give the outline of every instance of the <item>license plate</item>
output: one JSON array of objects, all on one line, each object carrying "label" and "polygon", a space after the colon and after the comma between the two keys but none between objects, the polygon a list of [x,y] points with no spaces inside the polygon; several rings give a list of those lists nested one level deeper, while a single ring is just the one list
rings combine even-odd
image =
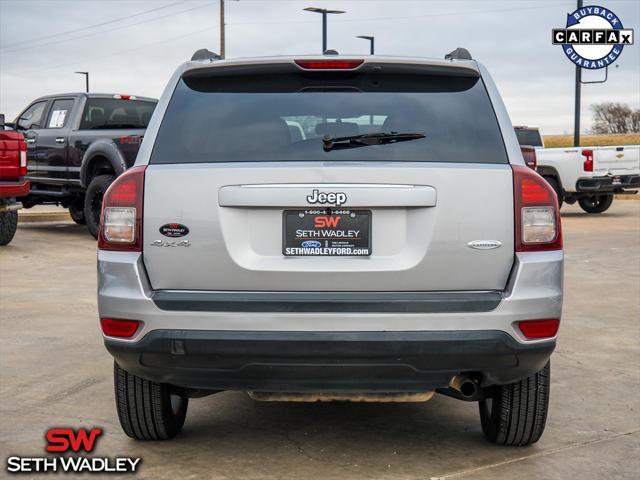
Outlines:
[{"label": "license plate", "polygon": [[335,209],[287,210],[283,212],[283,256],[371,256],[371,210],[351,210],[335,208]]},{"label": "license plate", "polygon": [[622,184],[622,180],[620,176],[614,176],[612,180],[612,185],[620,185]]}]

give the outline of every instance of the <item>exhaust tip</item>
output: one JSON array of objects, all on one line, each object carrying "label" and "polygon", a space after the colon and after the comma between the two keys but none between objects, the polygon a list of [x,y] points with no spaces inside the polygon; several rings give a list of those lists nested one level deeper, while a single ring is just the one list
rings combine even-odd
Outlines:
[{"label": "exhaust tip", "polygon": [[460,388],[460,393],[464,396],[468,398],[472,397],[476,394],[477,390],[477,386],[476,386],[475,382],[471,381],[472,380],[468,380],[463,382]]},{"label": "exhaust tip", "polygon": [[476,382],[470,378],[466,376],[462,375],[458,375],[453,377],[449,385],[453,389],[459,393],[464,399],[471,399],[475,397],[478,392],[478,386]]}]

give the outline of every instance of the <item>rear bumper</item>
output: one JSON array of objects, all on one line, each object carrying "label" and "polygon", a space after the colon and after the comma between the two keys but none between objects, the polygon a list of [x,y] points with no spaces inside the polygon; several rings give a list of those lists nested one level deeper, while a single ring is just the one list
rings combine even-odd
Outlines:
[{"label": "rear bumper", "polygon": [[511,383],[539,370],[545,365],[555,346],[555,340],[530,344],[520,344],[506,333],[498,331],[382,332],[238,332],[187,330],[154,330],[134,344],[105,338],[105,345],[121,367],[142,377],[183,387],[214,390],[250,390],[270,392],[420,392],[446,387],[453,376],[463,373],[478,373],[482,385]]},{"label": "rear bumper", "polygon": [[516,326],[520,320],[561,318],[562,304],[563,252],[559,251],[517,253],[506,290],[498,292],[212,292],[155,291],[151,288],[140,253],[98,251],[98,303],[101,318],[139,319],[144,324],[132,339],[104,339],[108,349],[122,367],[143,377],[184,387],[210,389],[245,389],[283,391],[417,391],[446,387],[452,376],[461,373],[477,373],[485,385],[509,383],[525,377],[543,367],[555,345],[555,339],[527,341]]},{"label": "rear bumper", "polygon": [[[577,192],[594,193],[612,193],[626,189],[633,189],[640,188],[640,175],[621,175],[619,176],[612,176],[596,177],[579,179],[576,184],[576,188]],[[614,178],[616,181],[614,184]]]},{"label": "rear bumper", "polygon": [[29,193],[30,184],[29,180],[22,178],[17,181],[13,182],[5,181],[0,181],[0,198],[5,198],[20,197],[25,196]]}]

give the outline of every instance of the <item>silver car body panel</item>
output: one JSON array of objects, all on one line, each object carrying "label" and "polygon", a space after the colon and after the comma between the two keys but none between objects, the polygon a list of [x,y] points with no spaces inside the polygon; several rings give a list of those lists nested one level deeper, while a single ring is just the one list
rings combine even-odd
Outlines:
[{"label": "silver car body panel", "polygon": [[98,255],[98,268],[99,280],[98,295],[100,316],[108,318],[133,318],[143,321],[144,325],[133,338],[119,341],[126,342],[135,342],[154,329],[255,331],[350,331],[447,331],[500,330],[506,332],[521,343],[533,343],[524,339],[514,323],[521,320],[547,318],[560,318],[562,306],[563,252],[557,251],[517,253],[507,287],[503,292],[503,299],[495,310],[488,312],[466,313],[409,314],[367,313],[321,313],[316,314],[166,311],[157,307],[152,298],[154,291],[150,284],[141,254],[132,252],[120,252],[100,251]]}]

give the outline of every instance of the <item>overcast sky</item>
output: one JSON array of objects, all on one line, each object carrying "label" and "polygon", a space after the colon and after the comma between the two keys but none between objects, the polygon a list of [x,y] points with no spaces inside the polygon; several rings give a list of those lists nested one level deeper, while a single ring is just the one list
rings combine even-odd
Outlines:
[{"label": "overcast sky", "polygon": [[[321,15],[302,11],[305,6],[341,9],[348,13],[329,17],[329,46],[344,54],[368,54],[368,42],[354,38],[358,35],[373,35],[376,39],[376,54],[440,57],[459,46],[467,47],[474,57],[484,63],[492,74],[504,98],[514,124],[538,125],[547,134],[573,132],[574,68],[559,47],[551,44],[551,29],[565,27],[566,14],[575,9],[575,1],[552,0],[456,1],[417,0],[413,1],[330,0],[226,0],[227,57],[321,53]],[[0,0],[0,112],[12,119],[32,100],[40,95],[84,90],[84,78],[73,71],[90,70],[90,89],[95,92],[124,93],[158,97],[173,70],[199,47],[219,51],[219,8],[217,0],[109,0]],[[590,104],[605,101],[623,102],[640,109],[640,3],[636,0],[593,0],[595,4],[609,8],[618,15],[625,27],[635,29],[636,45],[624,48],[615,68],[610,68],[608,83],[582,86],[583,131],[591,125]],[[604,69],[584,74],[584,79],[598,79],[604,75]]]}]

